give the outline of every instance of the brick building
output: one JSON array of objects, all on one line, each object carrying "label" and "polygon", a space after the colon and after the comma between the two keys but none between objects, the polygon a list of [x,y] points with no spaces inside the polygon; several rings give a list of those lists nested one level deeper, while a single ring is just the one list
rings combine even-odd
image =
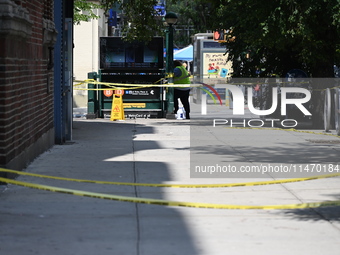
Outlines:
[{"label": "brick building", "polygon": [[0,126],[0,166],[13,169],[22,169],[37,156],[52,146],[55,141],[54,118],[54,66],[53,59],[54,47],[57,37],[54,20],[54,0],[0,0]]}]

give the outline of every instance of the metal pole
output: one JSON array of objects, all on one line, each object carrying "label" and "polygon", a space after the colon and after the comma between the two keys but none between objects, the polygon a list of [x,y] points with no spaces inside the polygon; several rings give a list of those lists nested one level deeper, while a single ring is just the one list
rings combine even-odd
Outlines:
[{"label": "metal pole", "polygon": [[65,39],[65,70],[64,74],[65,78],[65,82],[63,87],[64,95],[64,102],[65,110],[64,108],[65,116],[65,136],[66,140],[71,141],[72,139],[73,114],[73,18],[65,18],[65,27],[68,29],[65,32],[66,41]]},{"label": "metal pole", "polygon": [[62,87],[65,78],[63,74],[64,66],[63,57],[64,59],[63,48],[63,40],[64,35],[63,33],[65,13],[64,12],[64,5],[65,5],[64,1],[54,1],[55,17],[56,30],[60,31],[57,36],[57,40],[56,44],[54,48],[54,82],[54,115],[55,137],[55,144],[63,144],[65,141],[65,136],[63,122],[63,114],[62,107],[63,103],[62,96]]},{"label": "metal pole", "polygon": [[[173,26],[171,25],[170,24],[166,32],[166,70],[168,82],[170,84],[174,83],[173,82]],[[168,87],[167,98],[167,103],[168,101],[167,107],[167,111],[166,118],[169,119],[173,119],[175,118],[175,114],[173,113],[174,109],[174,88]]]}]

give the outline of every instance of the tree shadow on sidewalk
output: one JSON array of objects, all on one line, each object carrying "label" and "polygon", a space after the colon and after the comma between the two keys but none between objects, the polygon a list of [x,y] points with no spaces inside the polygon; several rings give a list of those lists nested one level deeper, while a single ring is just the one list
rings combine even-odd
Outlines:
[{"label": "tree shadow on sidewalk", "polygon": [[[279,214],[284,214],[284,215],[292,218],[293,219],[303,221],[323,221],[325,220],[331,222],[340,222],[340,206],[332,206],[328,207],[324,207],[310,208],[302,209],[286,210],[282,212],[279,212]],[[332,194],[333,195],[328,195],[333,197],[335,198],[331,200],[335,200],[340,201],[340,194],[336,195]]]}]

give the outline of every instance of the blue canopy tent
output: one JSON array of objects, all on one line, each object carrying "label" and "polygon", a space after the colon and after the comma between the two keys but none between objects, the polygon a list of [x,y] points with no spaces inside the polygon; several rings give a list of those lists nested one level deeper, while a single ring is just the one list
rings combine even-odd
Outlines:
[{"label": "blue canopy tent", "polygon": [[193,61],[193,45],[190,45],[182,49],[175,52],[174,53],[174,60],[178,60],[190,62],[191,61]]}]

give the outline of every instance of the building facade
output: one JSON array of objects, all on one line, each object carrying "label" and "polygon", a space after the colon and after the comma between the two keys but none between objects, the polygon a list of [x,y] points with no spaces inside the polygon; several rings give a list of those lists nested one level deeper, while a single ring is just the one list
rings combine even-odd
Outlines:
[{"label": "building facade", "polygon": [[[88,72],[98,72],[99,68],[99,38],[103,37],[108,35],[108,31],[107,18],[103,10],[98,9],[93,11],[100,17],[97,19],[93,19],[88,22],[83,21],[78,25],[74,25],[74,46],[73,53],[74,57],[73,66],[73,75],[75,80],[86,80]],[[87,90],[81,90],[87,88],[86,84],[76,88],[73,92],[73,108],[87,108]]]},{"label": "building facade", "polygon": [[8,168],[21,170],[37,156],[52,146],[55,141],[54,118],[54,47],[57,36],[54,20],[54,0],[0,0],[0,108],[0,166]]}]

